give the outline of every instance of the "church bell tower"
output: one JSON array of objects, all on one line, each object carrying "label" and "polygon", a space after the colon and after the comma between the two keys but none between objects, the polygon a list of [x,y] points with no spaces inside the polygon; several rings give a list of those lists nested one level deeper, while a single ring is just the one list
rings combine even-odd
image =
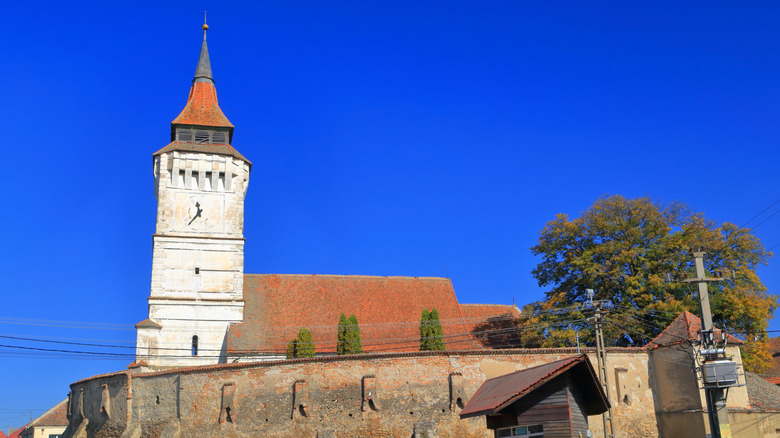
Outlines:
[{"label": "church bell tower", "polygon": [[146,366],[151,369],[220,363],[226,360],[225,336],[229,325],[243,321],[244,200],[252,164],[232,146],[233,126],[219,107],[206,40],[208,26],[204,23],[202,48],[186,106],[171,124],[171,143],[152,155],[157,203],[156,231],[153,237],[153,260],[150,296],[148,300],[149,318],[137,324],[136,360],[132,366]]}]

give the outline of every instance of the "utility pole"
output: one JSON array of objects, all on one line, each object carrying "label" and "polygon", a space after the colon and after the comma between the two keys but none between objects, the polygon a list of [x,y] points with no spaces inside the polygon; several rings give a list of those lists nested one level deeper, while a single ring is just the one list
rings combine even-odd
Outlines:
[{"label": "utility pole", "polygon": [[590,305],[595,308],[595,316],[591,318],[594,323],[596,333],[597,353],[597,365],[599,376],[599,380],[601,384],[607,400],[608,410],[602,414],[604,438],[614,438],[614,431],[612,417],[612,408],[609,399],[609,387],[606,368],[606,352],[603,339],[602,326],[604,324],[601,311],[604,301],[592,301],[595,293],[592,289],[587,289],[587,295],[590,301]]},{"label": "utility pole", "polygon": [[725,336],[720,340],[716,340],[712,320],[707,285],[708,281],[721,281],[721,278],[706,277],[703,260],[704,251],[697,251],[693,253],[695,260],[696,278],[684,280],[686,282],[697,283],[701,308],[701,347],[699,354],[703,360],[702,372],[710,431],[712,438],[732,438],[726,404],[728,387],[738,386],[736,363],[725,354]]}]

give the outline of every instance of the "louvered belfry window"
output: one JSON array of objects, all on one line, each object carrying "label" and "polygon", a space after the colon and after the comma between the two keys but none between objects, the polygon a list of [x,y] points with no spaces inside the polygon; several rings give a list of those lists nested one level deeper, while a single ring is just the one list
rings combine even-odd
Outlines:
[{"label": "louvered belfry window", "polygon": [[179,129],[177,132],[178,134],[178,141],[180,141],[187,142],[192,141],[192,131],[190,130]]},{"label": "louvered belfry window", "polygon": [[181,128],[177,130],[177,141],[184,142],[192,142],[200,144],[227,144],[227,132],[222,131],[194,130]]},{"label": "louvered belfry window", "polygon": [[219,144],[225,144],[226,142],[226,137],[225,132],[221,132],[217,131],[218,132],[213,132],[212,137],[212,143]]},{"label": "louvered belfry window", "polygon": [[196,131],[195,134],[195,143],[203,144],[204,143],[209,143],[210,138],[209,133],[208,131]]}]

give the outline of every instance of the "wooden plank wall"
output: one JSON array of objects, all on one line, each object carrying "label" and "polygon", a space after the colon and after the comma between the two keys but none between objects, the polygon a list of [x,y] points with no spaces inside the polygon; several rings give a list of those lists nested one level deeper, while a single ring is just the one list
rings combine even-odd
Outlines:
[{"label": "wooden plank wall", "polygon": [[544,438],[572,438],[572,432],[570,420],[570,414],[569,399],[565,376],[560,376],[522,399],[516,406],[517,425],[527,425],[544,424]]},{"label": "wooden plank wall", "polygon": [[578,437],[578,432],[581,432],[583,437],[587,435],[587,431],[589,427],[588,418],[584,410],[584,398],[577,385],[572,375],[568,373],[567,377],[571,411],[571,420],[573,435],[574,437]]}]

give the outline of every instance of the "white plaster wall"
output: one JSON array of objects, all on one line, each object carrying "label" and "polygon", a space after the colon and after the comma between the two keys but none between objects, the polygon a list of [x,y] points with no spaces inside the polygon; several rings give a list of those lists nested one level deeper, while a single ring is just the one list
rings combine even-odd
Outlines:
[{"label": "white plaster wall", "polygon": [[[211,364],[225,361],[225,337],[229,324],[243,321],[243,258],[244,250],[243,227],[244,200],[249,178],[249,164],[235,157],[205,153],[172,151],[155,157],[154,166],[156,196],[158,201],[156,233],[154,237],[151,288],[149,302],[149,318],[163,328],[139,328],[137,335],[137,360],[143,360],[152,368]],[[191,355],[192,337],[198,335],[198,356]]]},{"label": "white plaster wall", "polygon": [[[138,360],[145,360],[151,368],[205,365],[224,362],[226,361],[224,341],[228,322],[204,320],[198,321],[170,320],[162,320],[163,329],[146,329],[146,335],[139,334],[139,341],[137,347]],[[193,357],[191,348],[193,335],[198,335],[198,355]]]},{"label": "white plaster wall", "polygon": [[58,435],[62,434],[65,430],[67,426],[45,426],[41,427],[37,426],[34,429],[34,433],[30,436],[33,438],[47,438],[51,435]]},{"label": "white plaster wall", "polygon": [[[154,248],[151,289],[151,297],[193,298],[220,297],[227,299],[240,299],[243,295],[243,239],[225,239],[201,238],[155,235],[154,240]],[[196,275],[196,267],[200,271]]]},{"label": "white plaster wall", "polygon": [[[156,230],[157,234],[208,235],[216,237],[243,237],[244,200],[249,180],[249,164],[242,160],[233,157],[195,152],[184,152],[174,151],[156,156],[154,166],[156,193],[158,202],[157,225]],[[224,173],[224,189],[218,184],[208,190],[203,177],[208,171],[213,175]],[[191,222],[195,202],[199,202],[204,211],[202,217]],[[193,172],[198,172],[201,183],[198,187],[194,187],[191,180]],[[180,171],[185,173],[183,186],[180,180]]]}]

